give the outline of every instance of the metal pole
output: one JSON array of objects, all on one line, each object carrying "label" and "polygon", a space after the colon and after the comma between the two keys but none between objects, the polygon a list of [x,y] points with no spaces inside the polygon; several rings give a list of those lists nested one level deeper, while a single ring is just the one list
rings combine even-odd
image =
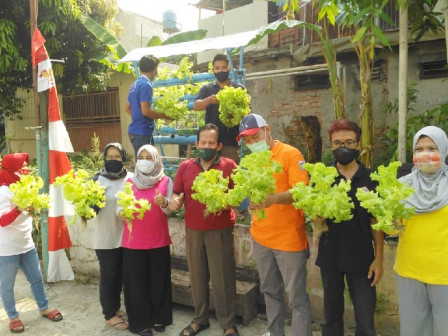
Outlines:
[{"label": "metal pole", "polygon": [[406,8],[400,8],[400,16],[399,29],[400,33],[399,44],[399,95],[398,97],[399,101],[398,122],[398,160],[402,162],[406,162],[406,129],[407,107],[407,83],[408,61],[408,7],[406,3]]},{"label": "metal pole", "polygon": [[[44,186],[42,190],[43,193],[49,193],[49,149],[48,126],[48,90],[39,94],[39,111],[42,124],[41,130],[36,135],[40,149],[40,165],[39,174],[44,182]],[[44,269],[44,280],[47,280],[48,272],[49,255],[48,248],[48,209],[42,209],[41,214],[41,226],[42,248],[42,254]]]},{"label": "metal pole", "polygon": [[[37,82],[37,68],[33,67],[33,78],[34,106],[36,122],[36,145],[39,176],[43,179],[44,183],[43,193],[48,193],[49,189],[49,155],[48,132],[48,90],[42,93],[38,93]],[[40,222],[40,228],[42,244],[43,274],[45,280],[47,280],[49,255],[48,250],[48,210],[42,208]],[[31,38],[33,35],[34,31],[37,26],[37,11],[38,9],[36,0],[30,0],[30,20]]]}]

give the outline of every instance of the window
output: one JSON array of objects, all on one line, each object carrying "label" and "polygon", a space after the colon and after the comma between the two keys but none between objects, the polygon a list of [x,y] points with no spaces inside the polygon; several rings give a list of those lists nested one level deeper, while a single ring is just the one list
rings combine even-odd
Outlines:
[{"label": "window", "polygon": [[331,87],[331,83],[330,82],[328,73],[323,74],[321,73],[312,73],[308,74],[295,75],[294,79],[294,91],[316,90],[319,89],[327,89]]},{"label": "window", "polygon": [[446,60],[444,61],[436,61],[420,63],[420,69],[419,78],[422,79],[440,78],[444,77],[448,77],[448,69]]}]

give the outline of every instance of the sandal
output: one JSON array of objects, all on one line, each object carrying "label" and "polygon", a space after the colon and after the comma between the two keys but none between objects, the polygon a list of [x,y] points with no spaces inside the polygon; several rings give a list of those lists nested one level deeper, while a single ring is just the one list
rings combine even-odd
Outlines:
[{"label": "sandal", "polygon": [[[112,318],[111,319],[106,321],[106,324],[111,327],[117,330],[124,330],[128,328],[128,323],[124,320],[123,319],[118,317],[119,316],[116,316]],[[121,319],[120,320],[114,323],[109,321],[115,318]]]},{"label": "sandal", "polygon": [[24,326],[21,320],[19,319],[11,321],[10,320],[9,328],[11,333],[20,333],[24,332]]},{"label": "sandal", "polygon": [[235,330],[231,333],[225,334],[227,333],[225,333],[227,329],[226,329],[225,331],[224,329],[224,336],[239,336],[239,333],[236,327],[237,326],[232,326],[234,327],[228,328],[228,329],[232,329]]},{"label": "sandal", "polygon": [[139,335],[142,336],[152,336],[153,334],[152,335],[152,330],[150,328],[146,328],[148,329],[145,329],[136,333]]},{"label": "sandal", "polygon": [[128,317],[126,313],[120,310],[118,310],[115,315],[116,316],[124,320],[125,321],[129,320],[128,319]]},{"label": "sandal", "polygon": [[46,314],[41,314],[41,316],[46,318],[54,322],[58,322],[62,320],[63,318],[62,314],[56,309],[55,309]]},{"label": "sandal", "polygon": [[153,327],[155,331],[160,332],[164,332],[165,330],[165,326],[162,324],[154,324]]},{"label": "sandal", "polygon": [[[194,336],[198,334],[200,332],[210,327],[210,323],[202,324],[204,325],[198,324],[199,327],[198,330],[194,330],[191,323],[183,329],[179,335],[180,336]],[[184,334],[187,330],[188,334]]]}]

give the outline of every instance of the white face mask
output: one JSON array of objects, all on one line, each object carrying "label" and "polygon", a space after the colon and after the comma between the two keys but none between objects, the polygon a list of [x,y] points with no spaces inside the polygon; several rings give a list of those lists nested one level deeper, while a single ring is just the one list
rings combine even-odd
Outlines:
[{"label": "white face mask", "polygon": [[141,172],[144,174],[150,174],[154,169],[154,162],[152,161],[147,160],[143,159],[139,159],[136,163],[136,168]]}]

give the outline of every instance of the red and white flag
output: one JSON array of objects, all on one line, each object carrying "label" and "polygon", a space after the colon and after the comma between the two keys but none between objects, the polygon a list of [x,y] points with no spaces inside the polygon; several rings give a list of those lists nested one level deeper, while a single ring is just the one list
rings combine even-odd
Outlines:
[{"label": "red and white flag", "polygon": [[68,133],[62,120],[61,119],[55,82],[50,60],[44,45],[45,39],[36,27],[33,34],[32,43],[32,57],[33,67],[38,67],[38,92],[48,91],[49,149],[49,165],[50,185],[49,192],[51,200],[51,206],[49,210],[48,227],[48,241],[49,259],[47,277],[47,282],[53,282],[61,280],[74,280],[74,275],[64,249],[69,248],[72,246],[64,215],[73,215],[73,209],[68,202],[65,201],[61,186],[56,187],[52,185],[57,177],[64,175],[70,171],[71,165],[66,153],[74,151]]}]

